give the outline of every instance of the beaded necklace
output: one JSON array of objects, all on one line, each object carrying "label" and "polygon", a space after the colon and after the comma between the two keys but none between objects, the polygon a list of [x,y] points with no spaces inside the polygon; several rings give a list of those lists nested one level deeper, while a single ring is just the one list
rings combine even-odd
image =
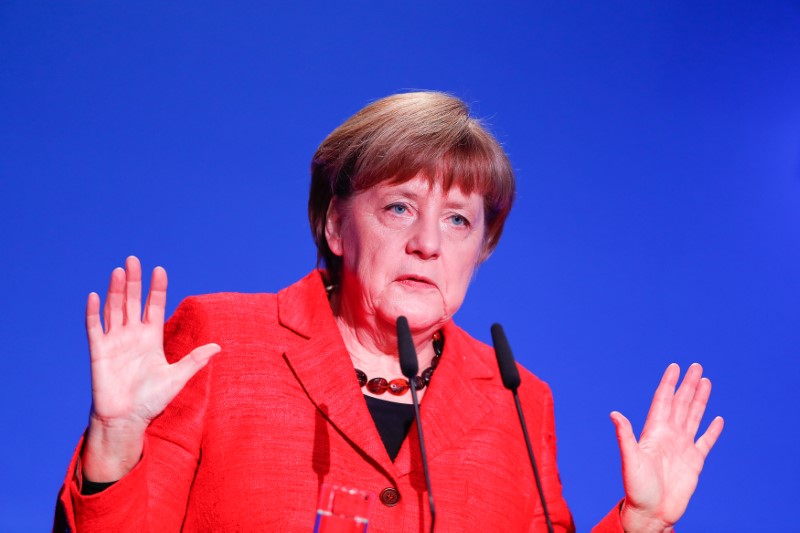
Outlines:
[{"label": "beaded necklace", "polygon": [[[391,395],[398,396],[403,395],[409,390],[410,386],[409,381],[404,378],[399,378],[389,381],[381,377],[376,377],[368,380],[366,373],[356,367],[355,372],[359,384],[362,388],[366,386],[367,390],[373,394],[380,395],[388,391]],[[440,331],[436,331],[433,336],[433,347],[435,355],[431,362],[431,366],[424,370],[421,374],[413,378],[415,389],[420,390],[429,385],[432,376],[439,363],[443,350],[444,342],[444,338]]]}]

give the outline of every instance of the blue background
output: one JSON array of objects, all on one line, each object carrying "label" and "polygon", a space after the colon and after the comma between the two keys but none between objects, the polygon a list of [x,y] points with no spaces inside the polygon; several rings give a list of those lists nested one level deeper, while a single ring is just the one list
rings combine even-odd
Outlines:
[{"label": "blue background", "polygon": [[468,101],[502,141],[518,174],[518,199],[497,252],[479,271],[456,321],[477,337],[488,341],[491,322],[503,323],[519,360],[551,384],[556,398],[561,476],[580,531],[587,531],[622,495],[617,446],[609,412],[618,408],[641,430],[653,389],[667,363],[701,361],[715,385],[707,417],[725,415],[726,427],[679,529],[684,532],[747,531],[798,531],[798,418],[800,247],[800,2],[680,2],[520,2],[492,7],[478,2],[236,3],[186,2],[1,2],[0,7],[0,267],[2,375],[0,386],[0,530],[46,530],[72,449],[88,419],[90,384],[83,318],[86,293],[105,290],[109,273],[131,253],[140,256],[147,270],[161,263],[170,273],[170,312],[186,295],[217,291],[275,291],[304,275],[316,262],[306,216],[309,157],[327,133],[366,103],[394,92],[416,88],[450,91]]}]

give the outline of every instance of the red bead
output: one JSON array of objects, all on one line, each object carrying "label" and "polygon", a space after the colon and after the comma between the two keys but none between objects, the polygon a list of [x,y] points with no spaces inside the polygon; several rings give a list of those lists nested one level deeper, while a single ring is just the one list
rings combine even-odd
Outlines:
[{"label": "red bead", "polygon": [[393,395],[398,396],[404,394],[409,388],[408,381],[402,378],[398,378],[389,382],[388,387],[388,392]]},{"label": "red bead", "polygon": [[421,376],[415,376],[410,381],[402,378],[395,379],[390,382],[383,378],[378,377],[368,380],[366,373],[358,369],[354,369],[360,386],[365,386],[369,392],[376,395],[380,395],[384,393],[388,390],[390,394],[397,396],[402,395],[411,388],[411,382],[416,390],[420,390],[430,385],[431,378],[440,361],[444,345],[444,337],[440,330],[433,334],[433,345],[435,356],[431,361],[431,365],[422,372]]},{"label": "red bead", "polygon": [[384,393],[387,389],[389,385],[386,379],[378,377],[372,379],[367,382],[366,386],[369,392],[379,395]]}]

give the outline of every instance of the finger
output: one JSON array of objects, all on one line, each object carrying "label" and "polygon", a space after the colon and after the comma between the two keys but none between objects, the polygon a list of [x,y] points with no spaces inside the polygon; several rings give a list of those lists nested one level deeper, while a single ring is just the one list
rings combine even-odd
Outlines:
[{"label": "finger", "polygon": [[138,259],[134,256],[129,256],[126,260],[126,271],[127,277],[126,282],[125,305],[125,319],[126,323],[135,323],[141,321],[141,296],[142,284],[141,265]]},{"label": "finger", "polygon": [[92,345],[102,338],[103,334],[104,333],[99,314],[100,306],[100,299],[98,294],[92,291],[87,298],[86,313],[86,327],[89,344]]},{"label": "finger", "polygon": [[615,426],[623,467],[635,468],[638,461],[637,457],[638,443],[635,437],[631,423],[624,415],[617,411],[613,411],[610,416]]},{"label": "finger", "polygon": [[646,421],[645,426],[652,421],[668,420],[672,407],[672,402],[676,385],[680,372],[680,368],[676,363],[672,363],[667,367],[655,392]]},{"label": "finger", "polygon": [[109,332],[112,328],[121,326],[123,322],[123,311],[125,276],[125,271],[119,267],[112,271],[108,292],[104,308],[105,332]]},{"label": "finger", "polygon": [[711,423],[706,431],[695,444],[697,448],[705,459],[720,435],[724,425],[724,418],[717,416]]},{"label": "finger", "polygon": [[177,394],[194,375],[207,364],[211,357],[221,351],[221,347],[217,344],[211,343],[196,348],[180,360],[169,367],[172,374],[172,383],[175,388],[174,393]]},{"label": "finger", "polygon": [[699,382],[693,399],[689,408],[685,426],[688,433],[693,439],[697,432],[704,414],[710,394],[712,385],[709,379],[704,377]]},{"label": "finger", "polygon": [[702,375],[702,366],[697,363],[693,363],[687,371],[680,386],[674,396],[670,416],[671,420],[679,426],[684,426],[685,424],[690,405],[693,400],[697,390],[697,387]]},{"label": "finger", "polygon": [[103,307],[103,317],[104,331],[107,332],[109,328],[110,318],[110,310],[109,295],[111,291],[114,281],[114,270],[112,270],[111,276],[109,280],[109,286],[107,292],[105,301]]},{"label": "finger", "polygon": [[151,283],[145,308],[144,322],[150,324],[155,324],[163,326],[165,314],[167,282],[168,283],[166,271],[161,267],[156,267],[153,271],[151,279]]}]

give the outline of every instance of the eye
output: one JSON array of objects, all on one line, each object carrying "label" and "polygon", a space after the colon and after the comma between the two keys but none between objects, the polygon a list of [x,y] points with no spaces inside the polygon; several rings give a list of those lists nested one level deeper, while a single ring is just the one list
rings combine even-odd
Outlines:
[{"label": "eye", "polygon": [[396,203],[398,204],[392,204],[387,206],[386,210],[394,214],[398,215],[402,215],[408,213],[408,207],[403,204]]},{"label": "eye", "polygon": [[469,226],[469,221],[463,216],[459,214],[455,214],[450,217],[450,219],[453,225],[458,226]]}]

